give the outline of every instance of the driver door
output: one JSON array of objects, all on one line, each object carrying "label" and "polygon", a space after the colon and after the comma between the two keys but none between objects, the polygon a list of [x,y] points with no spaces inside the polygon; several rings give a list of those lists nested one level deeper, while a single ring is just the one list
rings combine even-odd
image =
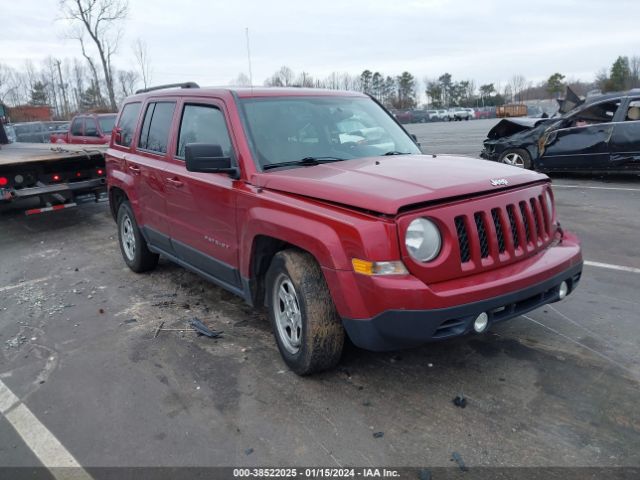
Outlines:
[{"label": "driver door", "polygon": [[559,128],[546,134],[544,141],[544,150],[538,162],[538,167],[544,170],[570,170],[606,168],[609,163],[609,146],[614,126],[612,121],[620,103],[618,100],[591,105],[567,118]]}]

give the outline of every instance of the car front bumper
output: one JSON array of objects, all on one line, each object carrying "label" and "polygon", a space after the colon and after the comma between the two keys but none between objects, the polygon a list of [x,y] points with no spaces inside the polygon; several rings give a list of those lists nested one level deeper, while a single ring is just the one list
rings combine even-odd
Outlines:
[{"label": "car front bumper", "polygon": [[566,282],[569,287],[569,294],[573,292],[579,283],[582,271],[582,260],[579,263],[544,281],[523,289],[496,297],[446,308],[423,310],[388,310],[370,319],[343,319],[344,326],[352,342],[359,347],[375,351],[386,351],[413,347],[429,342],[460,336],[473,332],[473,324],[478,315],[486,313],[488,317],[488,329],[493,324],[519,316],[546,304],[559,301],[559,289],[562,282]]}]

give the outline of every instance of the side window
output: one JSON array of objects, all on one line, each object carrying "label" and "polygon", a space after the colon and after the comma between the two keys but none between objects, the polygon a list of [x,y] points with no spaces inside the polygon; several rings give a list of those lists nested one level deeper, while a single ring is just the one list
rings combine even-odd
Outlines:
[{"label": "side window", "polygon": [[576,113],[571,119],[570,126],[580,127],[595,124],[611,122],[620,104],[620,100],[615,100],[613,101],[605,102],[596,104]]},{"label": "side window", "polygon": [[640,120],[640,99],[633,99],[630,103],[625,116],[625,121],[636,121]]},{"label": "side window", "polygon": [[94,137],[98,136],[98,132],[96,123],[95,119],[91,118],[86,118],[85,121],[85,136],[90,136]]},{"label": "side window", "polygon": [[82,136],[83,134],[83,119],[81,118],[77,118],[73,120],[70,130],[71,135],[76,136]]},{"label": "side window", "polygon": [[146,111],[138,147],[147,150],[160,153],[166,153],[169,133],[175,107],[175,102],[157,102],[149,105]]},{"label": "side window", "polygon": [[133,141],[133,137],[137,122],[141,106],[137,101],[136,103],[130,103],[124,106],[119,121],[118,126],[121,130],[120,141],[116,144],[126,147],[130,147]]},{"label": "side window", "polygon": [[190,143],[204,143],[220,145],[225,156],[231,156],[231,143],[224,116],[218,108],[210,106],[198,105],[185,105],[180,126],[179,137],[176,154],[177,157],[184,158],[185,152],[185,146]]}]

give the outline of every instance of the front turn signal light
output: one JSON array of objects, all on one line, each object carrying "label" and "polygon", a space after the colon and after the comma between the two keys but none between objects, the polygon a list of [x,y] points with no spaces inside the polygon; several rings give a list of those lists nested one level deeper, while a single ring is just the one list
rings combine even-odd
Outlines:
[{"label": "front turn signal light", "polygon": [[357,273],[370,276],[389,275],[407,275],[408,273],[407,269],[401,261],[394,261],[374,262],[353,258],[352,261],[353,270]]}]

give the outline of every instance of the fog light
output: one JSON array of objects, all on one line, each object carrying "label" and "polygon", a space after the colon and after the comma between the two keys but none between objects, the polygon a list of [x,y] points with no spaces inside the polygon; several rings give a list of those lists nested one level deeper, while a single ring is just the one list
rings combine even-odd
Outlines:
[{"label": "fog light", "polygon": [[568,285],[566,281],[563,281],[560,285],[558,295],[559,293],[559,299],[561,300],[565,298],[568,294],[569,293],[569,289]]},{"label": "fog light", "polygon": [[482,312],[484,313],[479,314],[475,320],[473,326],[475,332],[480,333],[484,332],[486,329],[488,325],[488,316],[486,312]]}]

